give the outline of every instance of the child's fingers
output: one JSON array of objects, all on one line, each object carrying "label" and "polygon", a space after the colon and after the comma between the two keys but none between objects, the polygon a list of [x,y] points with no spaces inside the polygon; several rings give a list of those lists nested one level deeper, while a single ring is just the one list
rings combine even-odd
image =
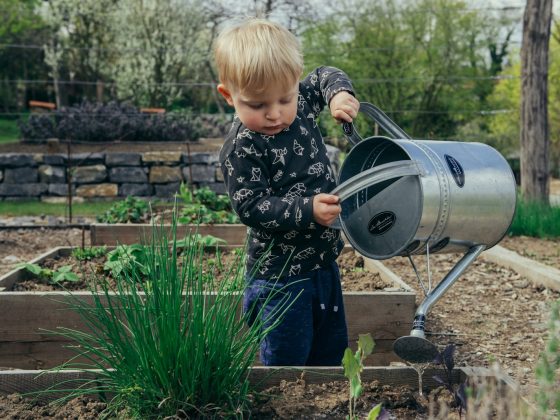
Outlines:
[{"label": "child's fingers", "polygon": [[351,123],[354,119],[349,114],[341,110],[335,110],[332,114],[332,116],[336,119],[338,123],[347,122]]},{"label": "child's fingers", "polygon": [[338,204],[339,202],[339,198],[337,195],[321,193],[321,194],[318,195],[318,198],[320,202],[328,204]]}]

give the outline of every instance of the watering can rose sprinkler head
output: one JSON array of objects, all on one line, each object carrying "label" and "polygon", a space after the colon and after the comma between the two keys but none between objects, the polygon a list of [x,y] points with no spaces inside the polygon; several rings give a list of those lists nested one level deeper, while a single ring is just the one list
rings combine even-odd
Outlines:
[{"label": "watering can rose sprinkler head", "polygon": [[[439,352],[436,346],[431,342],[425,338],[424,329],[425,316],[418,317],[417,315],[413,323],[413,330],[411,331],[411,335],[398,338],[393,344],[393,351],[402,359],[411,363],[428,363],[433,361]],[[421,328],[419,325],[421,322]]]},{"label": "watering can rose sprinkler head", "polygon": [[467,252],[446,275],[436,287],[432,290],[418,307],[414,318],[412,330],[409,336],[404,336],[397,339],[393,344],[393,350],[400,358],[411,363],[427,363],[432,362],[438,353],[438,349],[435,345],[425,338],[424,328],[427,314],[429,310],[456,281],[459,277],[487,246],[480,244],[471,247]]}]

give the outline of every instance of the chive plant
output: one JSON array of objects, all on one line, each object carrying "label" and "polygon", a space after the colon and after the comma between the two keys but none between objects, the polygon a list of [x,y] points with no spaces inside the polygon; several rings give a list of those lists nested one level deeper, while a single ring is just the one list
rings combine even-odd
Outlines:
[{"label": "chive plant", "polygon": [[[247,409],[251,389],[248,376],[263,337],[278,323],[264,324],[258,319],[249,327],[244,316],[240,312],[243,292],[232,290],[227,281],[220,283],[211,294],[208,290],[208,276],[203,276],[204,248],[195,236],[185,238],[183,252],[177,253],[176,224],[173,220],[173,238],[168,240],[163,227],[154,227],[154,234],[141,270],[134,263],[131,270],[123,270],[115,277],[116,285],[112,290],[107,282],[100,280],[93,283],[91,304],[77,298],[69,299],[89,328],[88,332],[60,328],[56,332],[74,341],[77,357],[57,369],[99,370],[96,379],[58,385],[56,390],[69,392],[66,398],[87,394],[97,394],[108,403],[108,414],[144,419],[177,416],[181,418],[243,416]],[[288,306],[288,295],[272,296],[280,292],[270,292],[268,299],[275,297],[279,302],[276,313],[279,320]],[[237,277],[242,269],[242,254],[238,263],[233,265],[228,276]],[[96,285],[102,291],[96,292]]]}]

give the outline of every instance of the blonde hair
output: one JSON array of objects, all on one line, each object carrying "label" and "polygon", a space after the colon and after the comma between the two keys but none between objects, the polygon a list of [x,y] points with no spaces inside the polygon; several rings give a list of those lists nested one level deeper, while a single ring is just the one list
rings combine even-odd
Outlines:
[{"label": "blonde hair", "polygon": [[272,83],[278,84],[283,87],[288,87],[299,80],[303,70],[303,58],[297,38],[285,28],[280,25],[263,19],[251,18],[223,30],[218,37],[215,43],[214,51],[220,82],[232,90],[248,90],[261,92]]}]

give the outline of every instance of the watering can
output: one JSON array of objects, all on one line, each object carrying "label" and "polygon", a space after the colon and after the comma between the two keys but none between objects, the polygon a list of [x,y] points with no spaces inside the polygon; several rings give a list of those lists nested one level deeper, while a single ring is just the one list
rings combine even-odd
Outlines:
[{"label": "watering can", "polygon": [[[342,211],[334,226],[342,229],[347,239],[358,252],[369,258],[381,260],[397,256],[408,256],[425,293],[425,298],[416,310],[410,335],[398,338],[393,345],[394,352],[404,360],[414,363],[430,363],[437,354],[437,347],[425,338],[424,327],[428,311],[455,282],[481,252],[497,244],[507,232],[513,219],[516,203],[516,186],[513,172],[504,157],[497,151],[486,144],[471,142],[420,140],[413,139],[378,108],[362,101],[360,111],[379,125],[391,137],[375,136],[362,139],[350,123],[342,124],[345,134],[352,147],[339,171],[339,185],[330,193],[339,195]],[[464,255],[432,290],[429,272],[429,255],[435,253],[463,253]],[[411,257],[415,254],[425,254],[428,260],[429,288],[425,288]]]}]

